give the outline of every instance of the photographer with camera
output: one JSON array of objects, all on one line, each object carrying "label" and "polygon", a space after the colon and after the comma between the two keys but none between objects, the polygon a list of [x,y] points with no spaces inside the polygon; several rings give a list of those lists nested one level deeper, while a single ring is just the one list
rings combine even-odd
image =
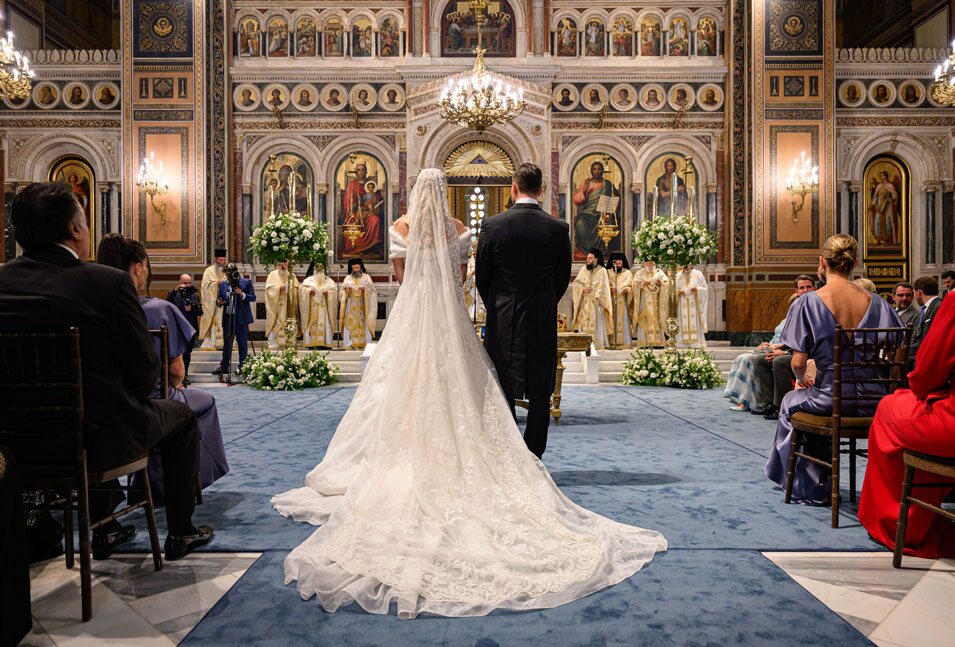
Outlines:
[{"label": "photographer with camera", "polygon": [[[199,326],[199,318],[203,313],[200,296],[193,283],[193,277],[189,274],[182,274],[178,285],[167,294],[166,300],[176,306],[193,328],[198,332]],[[186,376],[183,380],[183,386],[189,386],[188,373],[191,360],[191,354],[198,336],[196,331],[182,355]]]},{"label": "photographer with camera", "polygon": [[249,326],[254,320],[250,303],[257,301],[251,280],[241,276],[234,263],[229,263],[225,271],[225,280],[220,284],[217,305],[223,306],[223,347],[221,365],[212,374],[218,376],[231,375],[231,361],[233,340],[238,340],[239,367],[244,363],[247,353]]}]

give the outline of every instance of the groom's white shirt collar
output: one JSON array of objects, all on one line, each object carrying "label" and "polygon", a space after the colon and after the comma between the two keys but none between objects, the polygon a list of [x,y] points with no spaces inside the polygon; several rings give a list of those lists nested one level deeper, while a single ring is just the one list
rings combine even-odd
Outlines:
[{"label": "groom's white shirt collar", "polygon": [[529,197],[521,197],[515,201],[514,205],[521,204],[533,204],[539,206],[539,200]]}]

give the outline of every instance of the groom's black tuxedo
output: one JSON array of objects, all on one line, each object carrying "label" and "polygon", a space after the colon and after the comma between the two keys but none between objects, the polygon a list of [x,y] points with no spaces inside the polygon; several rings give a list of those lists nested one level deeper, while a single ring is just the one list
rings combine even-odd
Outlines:
[{"label": "groom's black tuxedo", "polygon": [[506,212],[488,218],[483,222],[476,257],[476,284],[487,310],[485,347],[496,369],[505,396],[510,400],[524,397],[530,401],[525,440],[532,452],[540,456],[544,450],[549,419],[549,405],[556,378],[557,304],[569,285],[572,259],[568,224],[547,214],[538,204],[516,204]]}]

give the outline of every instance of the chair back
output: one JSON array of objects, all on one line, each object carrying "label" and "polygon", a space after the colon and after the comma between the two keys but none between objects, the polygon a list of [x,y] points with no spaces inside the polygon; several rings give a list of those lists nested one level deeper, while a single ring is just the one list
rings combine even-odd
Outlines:
[{"label": "chair back", "polygon": [[157,330],[153,329],[147,330],[150,335],[158,338],[159,342],[160,368],[160,393],[157,399],[166,399],[169,397],[170,377],[170,366],[168,354],[169,345],[168,328],[165,323]]},{"label": "chair back", "polygon": [[[887,394],[892,393],[902,382],[912,331],[909,327],[887,328],[848,328],[837,324],[835,330],[833,370],[833,416],[837,421],[841,418],[843,403],[847,401],[879,401]],[[860,393],[858,388],[854,393],[846,393],[842,387],[847,384],[876,384],[884,387],[881,393]]]},{"label": "chair back", "polygon": [[83,427],[84,414],[80,338],[79,328],[73,327],[65,332],[0,332],[0,443],[12,449],[22,467],[57,478],[74,476],[78,469],[85,471],[85,453]]}]

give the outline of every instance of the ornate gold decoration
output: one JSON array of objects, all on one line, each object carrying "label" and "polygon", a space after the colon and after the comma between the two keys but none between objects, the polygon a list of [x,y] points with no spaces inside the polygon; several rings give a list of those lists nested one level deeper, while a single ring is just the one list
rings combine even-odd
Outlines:
[{"label": "ornate gold decoration", "polygon": [[790,196],[793,212],[792,217],[793,223],[798,222],[799,214],[805,206],[806,196],[818,190],[819,186],[818,167],[812,164],[812,160],[806,156],[806,152],[802,150],[800,158],[794,159],[793,165],[786,182],[786,189]]},{"label": "ornate gold decoration", "polygon": [[144,52],[160,54],[167,54],[186,53],[189,48],[187,24],[189,8],[187,4],[168,0],[144,2],[140,5],[138,16],[139,48]]},{"label": "ornate gold decoration", "polygon": [[820,49],[820,24],[819,3],[815,0],[773,0],[770,4],[769,18],[769,47],[772,52],[789,53],[811,53]]},{"label": "ornate gold decoration", "polygon": [[447,121],[480,132],[491,126],[509,121],[521,114],[526,107],[522,89],[512,90],[509,77],[487,71],[484,61],[486,49],[482,47],[482,27],[486,21],[485,11],[490,0],[468,0],[468,7],[475,18],[478,34],[478,43],[474,51],[476,58],[471,72],[451,76],[438,102],[441,117]]},{"label": "ornate gold decoration", "polygon": [[[619,224],[616,213],[619,208],[619,197],[615,197],[618,201],[615,209],[601,214],[597,229],[598,236],[609,249],[610,242],[620,234]],[[612,185],[611,173],[610,156],[605,154],[603,162],[605,177]],[[614,197],[610,197],[608,202],[613,202]]]},{"label": "ornate gold decoration", "polygon": [[149,196],[153,211],[158,217],[160,224],[164,226],[167,222],[166,213],[167,206],[163,200],[156,201],[157,196],[161,197],[168,193],[169,187],[168,179],[163,174],[163,162],[159,162],[158,169],[154,164],[155,154],[151,152],[148,158],[144,158],[139,170],[137,181],[137,186],[139,190]]},{"label": "ornate gold decoration", "polygon": [[[353,246],[356,240],[362,237],[365,231],[363,211],[359,208],[357,212],[346,214],[343,224],[343,237],[348,241],[349,245]],[[358,156],[357,153],[350,153],[348,157],[352,170],[347,173],[355,177]]]},{"label": "ornate gold decoration", "polygon": [[955,41],[952,42],[952,51],[944,62],[935,69],[935,80],[930,88],[931,98],[937,103],[949,106],[955,106]]},{"label": "ornate gold decoration", "polygon": [[696,217],[696,188],[695,169],[692,156],[686,154],[684,157],[685,168],[683,172],[683,178],[687,193],[688,207],[686,218],[690,221],[695,221]]},{"label": "ornate gold decoration", "polygon": [[444,169],[447,177],[486,177],[511,178],[514,173],[514,166],[509,156],[501,147],[487,141],[472,141],[461,145],[454,149],[445,162]]},{"label": "ornate gold decoration", "polygon": [[0,99],[7,99],[24,100],[29,98],[32,89],[31,80],[34,76],[34,72],[29,66],[29,59],[13,48],[13,33],[9,30],[4,37],[0,38]]}]

